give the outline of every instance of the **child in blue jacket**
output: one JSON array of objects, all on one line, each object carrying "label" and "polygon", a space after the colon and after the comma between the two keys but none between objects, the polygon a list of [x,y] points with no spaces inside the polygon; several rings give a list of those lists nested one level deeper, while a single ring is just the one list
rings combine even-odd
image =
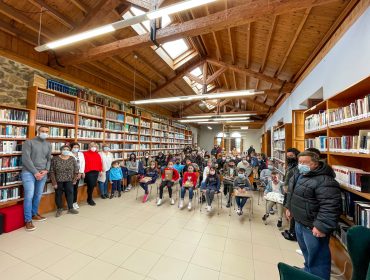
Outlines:
[{"label": "child in blue jacket", "polygon": [[140,182],[140,186],[144,189],[145,193],[142,202],[145,203],[148,199],[149,192],[148,189],[148,185],[155,183],[158,177],[159,176],[157,166],[156,168],[156,163],[155,161],[151,161],[150,166],[146,169],[144,178],[146,177],[150,177],[151,179],[150,181],[144,182]]},{"label": "child in blue jacket", "polygon": [[111,183],[112,187],[110,198],[111,199],[112,199],[117,191],[120,193],[118,195],[120,198],[121,194],[120,187],[122,179],[123,179],[123,174],[120,166],[119,161],[113,161],[112,164],[112,166],[109,173],[109,179]]},{"label": "child in blue jacket", "polygon": [[220,179],[218,175],[214,166],[210,166],[209,173],[205,181],[205,183],[201,188],[204,194],[205,194],[207,205],[207,211],[210,212],[212,208],[212,206],[211,206],[214,196],[214,194],[219,192],[220,190]]}]

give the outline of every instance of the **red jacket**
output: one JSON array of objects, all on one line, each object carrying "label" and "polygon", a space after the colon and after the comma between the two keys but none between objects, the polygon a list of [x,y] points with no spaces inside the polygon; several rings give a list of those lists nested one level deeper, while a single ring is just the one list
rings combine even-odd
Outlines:
[{"label": "red jacket", "polygon": [[178,172],[177,170],[173,168],[167,168],[169,167],[165,168],[163,172],[161,178],[162,176],[162,180],[165,180],[165,171],[168,170],[173,170],[173,176],[172,181],[177,181],[179,178],[180,177]]},{"label": "red jacket", "polygon": [[98,152],[93,152],[89,150],[83,153],[85,158],[85,173],[89,172],[90,171],[97,171],[101,172],[102,170],[102,161],[101,157]]},{"label": "red jacket", "polygon": [[189,177],[190,179],[191,180],[193,184],[193,188],[195,188],[197,183],[198,175],[196,172],[185,172],[183,178],[183,186],[188,180]]}]

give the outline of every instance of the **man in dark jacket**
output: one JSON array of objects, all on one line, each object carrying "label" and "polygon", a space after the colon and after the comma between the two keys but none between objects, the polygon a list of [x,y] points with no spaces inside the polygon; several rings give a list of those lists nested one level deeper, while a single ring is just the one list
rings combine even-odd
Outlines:
[{"label": "man in dark jacket", "polygon": [[336,228],[341,211],[341,195],[339,185],[335,180],[335,174],[331,167],[324,162],[319,160],[318,154],[307,151],[298,154],[298,168],[294,173],[289,182],[287,201],[286,205],[287,209],[286,214],[288,218],[294,217],[296,222],[295,229],[298,243],[305,259],[304,270],[323,279],[330,280],[331,262],[331,256],[329,246],[330,233]]}]

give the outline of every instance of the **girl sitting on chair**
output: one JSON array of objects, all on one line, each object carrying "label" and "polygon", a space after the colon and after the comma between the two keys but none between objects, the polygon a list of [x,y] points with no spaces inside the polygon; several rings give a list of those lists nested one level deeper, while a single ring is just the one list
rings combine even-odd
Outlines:
[{"label": "girl sitting on chair", "polygon": [[162,182],[160,186],[159,198],[156,206],[160,206],[162,203],[164,186],[165,188],[167,185],[169,196],[171,201],[171,205],[174,205],[175,203],[174,199],[172,197],[172,188],[174,184],[179,178],[179,174],[177,170],[173,168],[173,163],[174,162],[170,161],[167,166],[164,170],[162,174]]},{"label": "girl sitting on chair", "polygon": [[214,166],[211,166],[209,172],[209,173],[205,181],[205,183],[202,187],[202,190],[205,195],[207,204],[207,211],[210,212],[212,208],[212,203],[215,193],[218,193],[220,190],[220,179],[218,175]]},{"label": "girl sitting on chair", "polygon": [[155,161],[151,161],[150,164],[150,166],[146,169],[145,174],[145,175],[140,181],[140,185],[144,190],[145,193],[142,202],[145,203],[148,199],[149,192],[148,190],[148,186],[155,183],[159,175],[158,172],[157,166]]},{"label": "girl sitting on chair", "polygon": [[187,188],[189,191],[189,197],[188,210],[192,210],[192,201],[194,194],[194,190],[196,187],[198,176],[198,174],[194,172],[194,167],[191,165],[188,166],[188,171],[184,173],[184,176],[182,181],[181,194],[181,198],[180,202],[179,207],[181,210],[183,208],[185,195]]}]

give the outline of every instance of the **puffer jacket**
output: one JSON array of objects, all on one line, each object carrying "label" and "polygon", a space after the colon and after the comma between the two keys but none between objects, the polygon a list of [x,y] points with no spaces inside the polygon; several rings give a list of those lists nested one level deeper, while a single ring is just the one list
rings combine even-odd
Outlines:
[{"label": "puffer jacket", "polygon": [[290,210],[292,215],[296,221],[311,229],[315,227],[320,231],[326,234],[329,234],[336,228],[341,211],[341,194],[339,185],[335,178],[335,174],[332,168],[324,162],[320,160],[318,168],[304,175],[300,174],[297,168],[289,182],[289,183],[286,207]]}]

